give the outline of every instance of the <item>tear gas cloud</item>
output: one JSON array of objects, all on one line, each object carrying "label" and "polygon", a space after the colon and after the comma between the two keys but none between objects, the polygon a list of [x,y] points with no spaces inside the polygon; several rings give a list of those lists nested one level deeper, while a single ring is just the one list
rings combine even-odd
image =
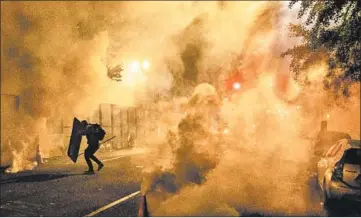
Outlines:
[{"label": "tear gas cloud", "polygon": [[[284,22],[284,8],[278,3],[268,4],[266,3],[230,3],[220,10],[215,4],[207,9],[209,13],[200,15],[203,31],[197,32],[192,37],[203,46],[196,70],[200,82],[208,81],[209,71],[218,73],[220,77],[226,75],[231,71],[232,54],[239,52],[244,55],[240,67],[245,74],[245,82],[240,88],[242,92],[222,99],[211,85],[203,84],[196,87],[193,94],[188,92],[188,104],[181,110],[175,110],[176,101],[169,102],[169,111],[163,111],[159,121],[166,127],[161,135],[149,135],[149,148],[157,148],[158,157],[151,156],[146,160],[135,159],[136,163],[143,162],[146,167],[141,190],[147,197],[150,213],[157,216],[235,216],[262,211],[267,215],[312,215],[307,204],[310,193],[306,172],[308,166],[310,141],[306,139],[318,130],[320,121],[328,114],[347,120],[340,130],[337,120],[330,121],[330,129],[345,131],[359,139],[359,115],[356,111],[359,107],[359,84],[352,88],[354,92],[349,102],[340,107],[331,105],[335,100],[334,96],[323,89],[320,75],[324,74],[327,69],[322,64],[310,69],[311,86],[303,87],[289,77],[287,60],[279,60],[278,55],[282,49],[296,42],[287,39],[287,33],[282,29]],[[169,116],[175,118],[170,122],[161,122]],[[213,86],[218,86],[217,82],[212,81]],[[184,74],[189,66],[185,65]],[[220,136],[223,132],[227,136]]]},{"label": "tear gas cloud", "polygon": [[[147,135],[142,144],[153,153],[145,159],[134,158],[135,162],[145,164],[142,193],[149,193],[149,208],[153,215],[182,216],[218,216],[239,215],[261,209],[266,213],[280,215],[305,215],[307,192],[302,174],[308,158],[308,141],[301,136],[312,134],[318,129],[319,122],[328,112],[330,116],[330,130],[343,118],[344,127],[359,136],[359,97],[354,97],[342,107],[329,107],[333,96],[322,89],[322,84],[317,75],[325,71],[324,66],[314,66],[313,86],[302,87],[289,77],[288,61],[279,57],[280,53],[298,41],[289,39],[285,26],[295,17],[284,2],[135,2],[2,2],[2,51],[1,78],[2,92],[20,95],[20,109],[16,115],[2,115],[2,149],[4,148],[3,135],[7,135],[11,142],[10,150],[16,148],[19,153],[26,148],[13,137],[34,138],[44,127],[44,118],[63,117],[86,117],[101,103],[113,103],[122,106],[131,106],[147,102],[155,92],[172,98],[154,103],[159,115],[157,125],[162,131]],[[224,97],[224,81],[235,68],[242,71],[244,79],[237,94]],[[123,62],[126,69],[121,83],[111,81],[107,76],[106,68]],[[135,60],[149,60],[149,71],[135,74],[129,68]],[[3,134],[8,129],[18,129],[16,134]],[[355,86],[354,96],[359,96],[359,86]],[[337,122],[331,119],[338,116]]]}]

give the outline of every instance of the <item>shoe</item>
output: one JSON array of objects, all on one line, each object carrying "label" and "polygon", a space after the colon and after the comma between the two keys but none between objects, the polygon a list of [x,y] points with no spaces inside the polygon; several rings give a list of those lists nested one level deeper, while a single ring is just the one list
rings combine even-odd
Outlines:
[{"label": "shoe", "polygon": [[99,164],[98,169],[99,172],[104,166],[104,164]]},{"label": "shoe", "polygon": [[89,171],[85,171],[84,174],[89,174],[90,175],[96,173],[92,170],[87,170]]}]

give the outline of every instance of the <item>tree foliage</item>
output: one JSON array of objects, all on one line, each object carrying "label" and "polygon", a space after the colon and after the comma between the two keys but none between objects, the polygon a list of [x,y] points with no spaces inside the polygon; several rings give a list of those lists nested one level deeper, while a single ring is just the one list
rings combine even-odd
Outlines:
[{"label": "tree foliage", "polygon": [[291,23],[289,29],[294,37],[300,37],[303,43],[285,51],[282,56],[291,56],[291,70],[293,71],[295,79],[305,82],[309,82],[307,76],[303,72],[321,61],[327,61],[329,67],[324,82],[326,88],[331,88],[336,91],[340,91],[347,96],[349,85],[356,82],[360,82],[361,40],[361,1],[332,0],[320,1],[315,1],[305,0],[307,1],[292,0],[289,5],[291,9],[298,1],[300,4],[300,8],[298,12],[298,19],[302,18],[306,18],[304,22],[297,25]]}]

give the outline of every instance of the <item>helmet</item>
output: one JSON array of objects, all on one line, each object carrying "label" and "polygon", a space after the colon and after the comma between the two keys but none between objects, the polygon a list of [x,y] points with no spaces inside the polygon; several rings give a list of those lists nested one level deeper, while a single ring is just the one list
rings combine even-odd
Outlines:
[{"label": "helmet", "polygon": [[81,125],[85,126],[89,124],[88,123],[86,120],[82,120],[84,121],[81,121]]}]

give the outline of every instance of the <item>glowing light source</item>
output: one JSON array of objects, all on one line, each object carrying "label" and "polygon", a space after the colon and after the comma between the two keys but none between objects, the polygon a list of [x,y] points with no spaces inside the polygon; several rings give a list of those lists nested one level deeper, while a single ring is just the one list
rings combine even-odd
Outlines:
[{"label": "glowing light source", "polygon": [[139,71],[140,67],[140,65],[138,61],[135,61],[131,63],[130,68],[132,72],[136,72]]},{"label": "glowing light source", "polygon": [[241,88],[241,84],[239,82],[235,82],[233,85],[233,87],[235,90],[239,90]]},{"label": "glowing light source", "polygon": [[224,128],[223,134],[228,134],[229,132],[230,131],[226,128],[225,130]]},{"label": "glowing light source", "polygon": [[330,117],[330,114],[327,114],[326,117],[327,121]]},{"label": "glowing light source", "polygon": [[150,63],[148,60],[144,60],[146,61],[143,61],[142,66],[144,70],[145,70],[149,69]]}]

